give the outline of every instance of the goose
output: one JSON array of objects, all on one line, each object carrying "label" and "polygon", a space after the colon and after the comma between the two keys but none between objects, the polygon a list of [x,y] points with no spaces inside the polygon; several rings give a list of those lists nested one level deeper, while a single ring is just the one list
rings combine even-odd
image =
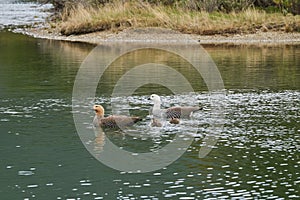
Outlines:
[{"label": "goose", "polygon": [[93,108],[96,114],[93,121],[93,125],[96,127],[109,128],[121,128],[131,126],[135,124],[136,122],[141,121],[141,118],[137,117],[132,117],[121,115],[111,115],[107,117],[104,117],[104,108],[100,105],[94,105]]},{"label": "goose", "polygon": [[149,98],[154,104],[152,109],[150,109],[150,114],[151,114],[156,117],[164,117],[168,119],[172,119],[170,121],[171,124],[173,122],[178,124],[180,118],[187,118],[191,117],[192,113],[196,111],[203,109],[197,106],[194,107],[190,106],[183,107],[179,106],[172,107],[165,109],[161,109],[161,101],[160,96],[156,95],[157,94],[152,94]]}]

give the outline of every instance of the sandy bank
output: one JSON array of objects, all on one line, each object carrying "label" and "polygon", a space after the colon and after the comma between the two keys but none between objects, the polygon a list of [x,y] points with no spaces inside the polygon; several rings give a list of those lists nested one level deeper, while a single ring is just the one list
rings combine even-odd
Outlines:
[{"label": "sandy bank", "polygon": [[106,42],[151,42],[168,43],[172,42],[179,43],[193,42],[197,42],[201,44],[224,44],[247,45],[287,45],[285,44],[294,45],[300,45],[300,33],[271,32],[259,32],[254,34],[224,35],[214,35],[208,36],[196,35],[182,34],[178,32],[170,30],[159,28],[150,28],[128,29],[121,32],[116,33],[108,31],[100,32],[96,32],[87,34],[79,35],[64,36],[54,29],[42,28],[29,28],[31,29],[20,30],[16,30],[16,32],[20,32],[37,38],[43,38],[47,39],[68,41],[79,42],[83,42],[95,44],[100,44]]}]

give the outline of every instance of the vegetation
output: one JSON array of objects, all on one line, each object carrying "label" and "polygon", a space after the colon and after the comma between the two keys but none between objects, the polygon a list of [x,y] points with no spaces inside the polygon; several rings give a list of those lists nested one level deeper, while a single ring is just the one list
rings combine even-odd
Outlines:
[{"label": "vegetation", "polygon": [[259,30],[264,31],[271,31],[269,30],[291,32],[295,31],[300,32],[300,14],[300,0],[164,0],[160,1],[156,0],[141,1],[127,0],[42,0],[52,3],[59,14],[61,21],[58,27],[63,35],[79,34],[106,30],[119,31],[129,27],[162,27],[177,30],[183,33],[206,34],[254,33]]},{"label": "vegetation", "polygon": [[[192,10],[211,12],[218,11],[227,12],[244,10],[252,6],[263,9],[267,11],[278,11],[286,13],[291,13],[295,15],[300,14],[300,0],[140,0],[140,2],[149,3],[153,5],[157,5],[180,6]],[[108,3],[113,3],[117,0],[37,0],[43,3],[52,3],[57,11],[62,11],[63,9],[72,5],[80,4],[85,5],[90,5],[95,6],[104,5]],[[119,0],[124,3],[131,0]]]}]

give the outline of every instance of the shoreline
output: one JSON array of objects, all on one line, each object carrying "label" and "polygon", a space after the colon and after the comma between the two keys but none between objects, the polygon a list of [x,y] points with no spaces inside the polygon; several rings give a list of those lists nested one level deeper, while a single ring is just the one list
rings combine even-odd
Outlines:
[{"label": "shoreline", "polygon": [[300,33],[296,32],[291,33],[281,32],[259,32],[252,34],[238,34],[216,35],[206,35],[184,34],[172,30],[161,28],[146,28],[128,29],[118,32],[106,31],[98,32],[94,32],[86,34],[65,36],[61,35],[56,29],[42,27],[34,28],[16,29],[12,32],[21,33],[36,38],[44,39],[87,43],[97,45],[109,42],[123,42],[146,43],[197,43],[205,45],[264,45],[268,46],[289,45],[300,45]]}]

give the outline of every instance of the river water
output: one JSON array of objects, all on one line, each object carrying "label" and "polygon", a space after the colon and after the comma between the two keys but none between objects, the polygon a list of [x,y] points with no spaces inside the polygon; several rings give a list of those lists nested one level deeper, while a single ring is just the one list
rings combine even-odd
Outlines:
[{"label": "river water", "polygon": [[[149,48],[126,56],[111,63],[100,79],[95,96],[86,96],[86,101],[74,103],[73,93],[76,76],[95,47],[94,45],[37,39],[3,30],[0,34],[0,141],[1,173],[0,192],[1,199],[299,199],[300,172],[299,168],[300,126],[300,46],[219,46],[209,45],[204,48],[216,65],[224,83],[225,93],[219,101],[222,107],[223,127],[218,135],[217,142],[208,155],[199,158],[199,151],[204,144],[205,137],[211,133],[209,127],[215,116],[211,114],[212,108],[211,93],[209,93],[205,82],[189,64],[169,54]],[[108,139],[121,149],[131,152],[135,155],[147,152],[156,152],[174,141],[177,135],[193,139],[183,155],[172,163],[154,171],[137,173],[114,169],[98,161],[107,146]],[[155,61],[171,66],[189,80],[194,90],[192,93],[179,93],[175,95],[167,88],[154,83],[142,86],[129,96],[112,96],[115,87],[122,76],[136,65]],[[145,119],[134,126],[146,134],[128,133],[122,130],[106,130],[104,135],[92,135],[88,145],[93,147],[93,155],[85,148],[87,144],[75,125],[79,122],[85,134],[94,134],[92,127],[93,112],[91,108],[94,103],[103,104],[108,115],[113,112],[112,99],[118,102],[118,110],[130,110],[130,114],[140,116]],[[152,106],[147,97],[153,93],[161,95],[163,106],[199,104],[203,107],[202,111],[194,113],[193,118],[182,120],[177,126],[165,123],[163,128],[149,127],[150,117],[147,110]],[[108,45],[97,47],[107,55],[113,55],[119,52],[123,45]],[[74,105],[81,108],[78,112],[83,118],[82,122],[74,121]],[[161,69],[156,72],[167,80],[174,78]],[[164,162],[164,158],[154,161],[150,164],[157,167]],[[146,71],[138,71],[138,76],[147,77]],[[181,88],[181,82],[174,81],[174,86]],[[122,165],[113,155],[111,159]],[[107,59],[100,56],[100,60]]]},{"label": "river water", "polygon": [[20,3],[20,1],[12,0],[0,0],[0,29],[1,29],[5,27],[15,26],[36,25],[43,23],[50,14],[49,9],[52,8],[52,4],[37,4],[39,3],[28,2],[24,1]]}]

